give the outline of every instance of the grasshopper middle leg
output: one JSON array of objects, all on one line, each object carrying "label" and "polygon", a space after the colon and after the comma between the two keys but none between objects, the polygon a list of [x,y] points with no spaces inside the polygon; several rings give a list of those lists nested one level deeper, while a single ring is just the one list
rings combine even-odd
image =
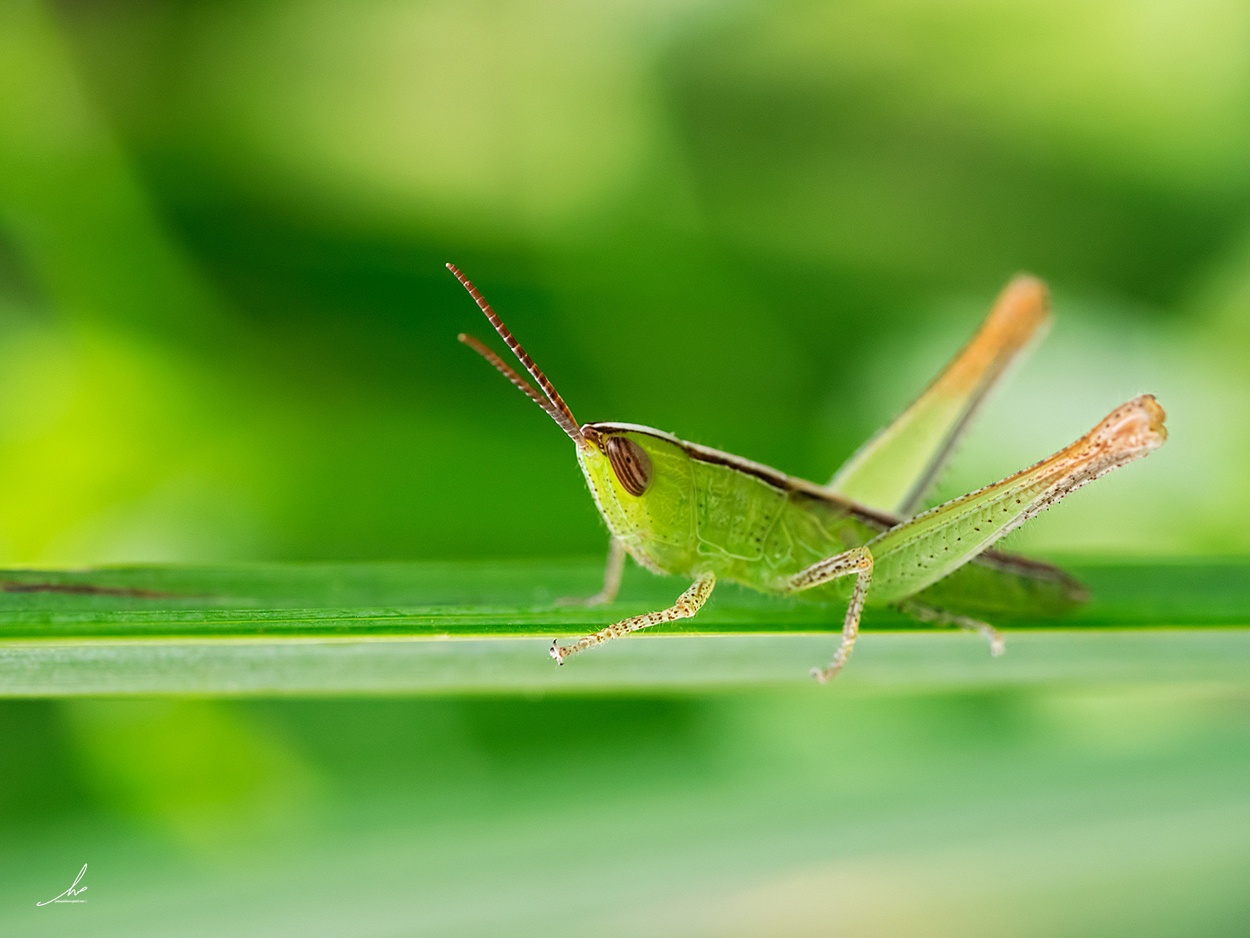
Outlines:
[{"label": "grasshopper middle leg", "polygon": [[789,586],[792,591],[799,591],[821,585],[842,577],[855,574],[856,580],[844,620],[842,636],[839,646],[830,664],[824,668],[813,668],[811,674],[822,684],[834,678],[849,658],[858,634],[858,628],[865,600],[871,581],[874,565],[873,554],[865,547],[858,547],[822,560],[803,570],[790,579]]},{"label": "grasshopper middle leg", "polygon": [[709,571],[700,575],[686,592],[681,595],[673,606],[663,610],[627,618],[611,625],[594,634],[585,636],[564,647],[553,641],[549,655],[559,664],[572,655],[626,634],[660,624],[694,616],[698,612],[712,592],[715,582],[715,575]]}]

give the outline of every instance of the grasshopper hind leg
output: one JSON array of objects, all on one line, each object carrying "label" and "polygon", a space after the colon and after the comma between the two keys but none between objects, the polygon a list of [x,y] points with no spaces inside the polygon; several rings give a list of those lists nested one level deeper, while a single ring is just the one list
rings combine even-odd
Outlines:
[{"label": "grasshopper hind leg", "polygon": [[1005,642],[1002,633],[991,625],[982,621],[954,614],[913,601],[905,601],[896,605],[899,610],[921,621],[943,626],[953,626],[980,634],[988,641],[991,657],[1000,657],[1005,651]]},{"label": "grasshopper hind leg", "polygon": [[1043,332],[1049,320],[1049,302],[1046,287],[1037,279],[1022,274],[1013,279],[998,297],[991,312],[975,336],[901,416],[868,441],[834,476],[829,487],[856,501],[906,518],[919,508],[981,404],[1009,368]]}]

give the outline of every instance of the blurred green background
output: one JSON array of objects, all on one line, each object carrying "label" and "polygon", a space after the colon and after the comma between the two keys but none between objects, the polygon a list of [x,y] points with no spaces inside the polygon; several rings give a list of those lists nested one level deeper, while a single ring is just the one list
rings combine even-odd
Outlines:
[{"label": "blurred green background", "polygon": [[[582,419],[642,422],[821,481],[957,349],[1011,273],[1028,269],[1052,283],[1057,320],[1048,340],[985,410],[941,488],[951,497],[1063,446],[1128,396],[1151,390],[1168,409],[1171,443],[1147,462],[1087,489],[1013,538],[1013,547],[1046,555],[1190,557],[1250,550],[1250,367],[1250,6],[1242,0],[1111,2],[852,0],[845,2],[492,3],[302,0],[2,2],[0,12],[0,563],[71,565],[129,561],[352,560],[591,555],[606,538],[563,435],[454,338],[487,327],[442,262],[459,263],[519,335]],[[663,699],[25,702],[0,705],[0,927],[5,934],[831,934],[1245,933],[1249,929],[1250,681],[1238,686],[1083,687],[851,696],[837,690]],[[33,909],[68,884],[90,862],[88,906]]]}]

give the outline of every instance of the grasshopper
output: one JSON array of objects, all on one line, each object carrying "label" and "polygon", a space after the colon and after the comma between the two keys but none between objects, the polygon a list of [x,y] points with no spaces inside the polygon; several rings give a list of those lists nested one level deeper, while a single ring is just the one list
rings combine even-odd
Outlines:
[{"label": "grasshopper", "polygon": [[1003,652],[1002,636],[980,617],[1023,612],[1058,615],[1088,598],[1084,586],[1055,566],[990,549],[996,541],[1084,485],[1155,450],[1166,440],[1165,413],[1151,394],[1124,403],[1071,445],[1011,476],[925,511],[917,512],[958,439],[993,386],[1050,321],[1046,285],[1032,276],[1018,275],[1002,291],[978,332],[898,418],[873,437],[823,486],[788,476],[778,470],[638,424],[603,422],[580,425],[559,393],[469,280],[453,264],[448,266],[538,387],[534,387],[480,341],[462,333],[458,336],[550,415],[575,444],[578,462],[611,535],[603,589],[584,603],[595,605],[615,600],[627,554],[652,572],[687,577],[693,584],[667,609],[626,618],[569,644],[552,643],[550,655],[561,665],[571,656],[630,633],[698,614],[719,578],[768,594],[789,595],[823,603],[846,603],[841,640],[829,665],[811,671],[822,684],[837,675],[851,655],[864,606],[892,606],[922,621],[974,630],[985,636],[995,657]]}]

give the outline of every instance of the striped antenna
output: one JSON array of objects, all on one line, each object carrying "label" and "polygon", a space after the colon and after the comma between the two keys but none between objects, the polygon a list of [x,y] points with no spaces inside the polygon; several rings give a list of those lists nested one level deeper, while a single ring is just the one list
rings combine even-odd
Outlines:
[{"label": "striped antenna", "polygon": [[455,265],[447,263],[447,267],[471,295],[488,320],[522,365],[542,389],[542,394],[528,383],[498,356],[477,339],[462,333],[457,338],[481,355],[514,384],[546,411],[574,442],[584,446],[585,439],[571,410],[549,380],[500,319],[480,293]]}]

